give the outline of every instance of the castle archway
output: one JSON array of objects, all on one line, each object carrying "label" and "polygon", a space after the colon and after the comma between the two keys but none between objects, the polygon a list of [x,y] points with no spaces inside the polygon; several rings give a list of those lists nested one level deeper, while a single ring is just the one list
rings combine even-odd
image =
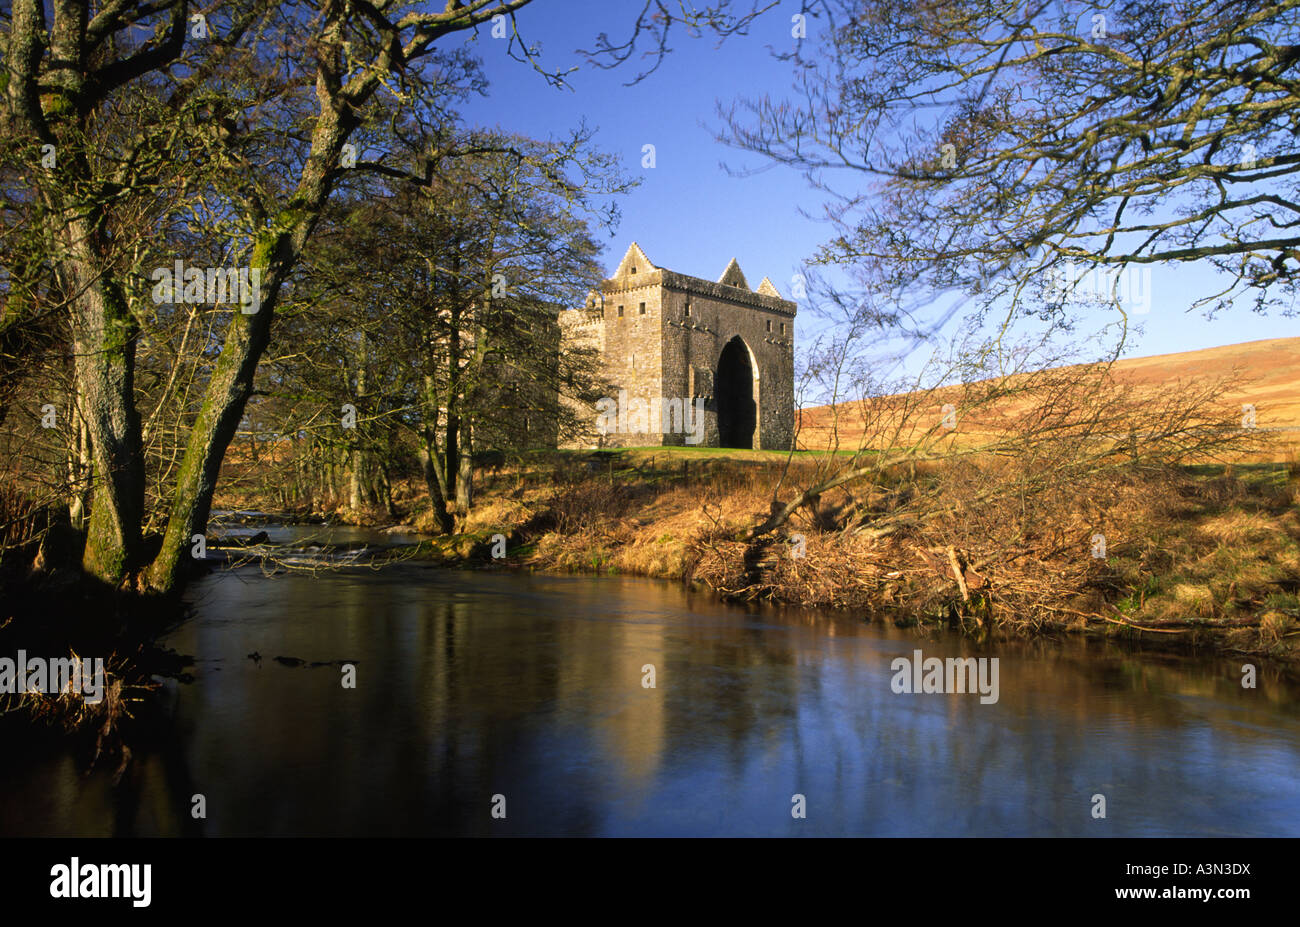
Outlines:
[{"label": "castle archway", "polygon": [[757,446],[758,392],[759,387],[756,363],[749,348],[740,337],[736,336],[726,343],[719,357],[714,382],[720,448],[753,448]]}]

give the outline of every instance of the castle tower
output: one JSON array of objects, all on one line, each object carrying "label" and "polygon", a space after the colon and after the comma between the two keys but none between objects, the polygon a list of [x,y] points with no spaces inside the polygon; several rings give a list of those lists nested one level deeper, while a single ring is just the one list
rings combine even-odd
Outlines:
[{"label": "castle tower", "polygon": [[581,339],[600,350],[611,394],[590,411],[593,428],[587,437],[571,446],[639,446],[696,444],[704,446],[788,450],[793,440],[793,324],[797,306],[783,299],[767,277],[752,291],[734,257],[715,282],[656,267],[634,241],[601,291],[590,295],[587,310],[560,313],[566,343]]}]

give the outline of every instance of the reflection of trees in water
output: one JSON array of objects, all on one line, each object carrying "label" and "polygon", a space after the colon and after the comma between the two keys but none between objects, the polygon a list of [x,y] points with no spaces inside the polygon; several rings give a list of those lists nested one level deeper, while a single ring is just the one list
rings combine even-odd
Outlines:
[{"label": "reflection of trees in water", "polygon": [[[1227,805],[1235,786],[1208,795],[1214,776],[1296,752],[1279,734],[1279,703],[1291,690],[1265,673],[1256,691],[1242,694],[1230,662],[1162,661],[1098,641],[1008,642],[994,646],[809,611],[723,607],[653,582],[526,577],[468,577],[431,572],[223,583],[203,604],[206,620],[190,626],[200,682],[183,693],[178,714],[152,746],[141,746],[116,789],[64,776],[50,808],[77,808],[74,833],[593,834],[633,826],[744,833],[796,790],[807,794],[815,833],[1088,833],[1088,796],[1107,793],[1115,832],[1136,832],[1145,820],[1181,820],[1202,828],[1212,808],[1229,826],[1245,812]],[[999,656],[999,703],[989,706],[972,696],[894,695],[889,661],[917,649],[927,656]],[[357,660],[358,689],[342,690],[337,668],[295,669],[240,660],[252,640],[264,655]],[[190,796],[207,796],[208,822],[190,819]],[[509,819],[490,819],[491,796],[506,794]],[[657,689],[643,690],[641,666],[656,666]]]},{"label": "reflection of trees in water", "polygon": [[134,705],[135,717],[120,730],[124,740],[113,745],[111,756],[95,758],[93,745],[76,736],[53,742],[41,737],[19,752],[27,760],[22,769],[10,769],[16,775],[0,787],[0,836],[201,836],[204,824],[189,815],[191,796],[198,790],[190,773],[186,733],[169,712],[166,697],[151,693],[149,700]]},{"label": "reflection of trees in water", "polygon": [[205,835],[205,819],[195,819],[191,812],[193,795],[202,794],[192,775],[187,758],[185,738],[174,727],[169,736],[162,739],[157,750],[140,756],[126,767],[111,793],[112,835],[119,837],[150,836],[175,836],[196,837]]}]

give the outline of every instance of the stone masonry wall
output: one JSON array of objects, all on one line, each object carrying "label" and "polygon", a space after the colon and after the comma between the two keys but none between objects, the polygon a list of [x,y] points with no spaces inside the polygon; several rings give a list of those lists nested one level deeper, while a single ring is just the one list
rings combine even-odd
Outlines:
[{"label": "stone masonry wall", "polygon": [[[793,440],[793,323],[797,305],[780,298],[766,279],[758,291],[750,290],[734,260],[724,274],[724,284],[653,267],[634,243],[613,277],[602,285],[604,317],[587,322],[585,337],[604,342],[605,375],[615,386],[612,397],[627,415],[624,428],[580,443],[586,446],[641,446],[690,444],[700,433],[692,419],[659,421],[660,399],[694,409],[693,400],[704,400],[703,446],[718,446],[719,436],[714,380],[722,351],[730,340],[740,337],[758,374],[752,386],[758,412],[753,444],[756,448],[786,450]],[[655,406],[650,419],[638,418],[637,401]],[[571,339],[577,327],[568,325]]]}]

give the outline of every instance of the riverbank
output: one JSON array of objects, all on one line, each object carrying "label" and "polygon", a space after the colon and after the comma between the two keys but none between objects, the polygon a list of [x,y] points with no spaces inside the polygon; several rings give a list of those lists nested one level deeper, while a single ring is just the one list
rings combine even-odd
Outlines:
[{"label": "riverbank", "polygon": [[[818,466],[818,457],[658,448],[594,454],[548,454],[480,476],[476,504],[462,534],[429,538],[393,554],[453,566],[653,577],[705,586],[724,599],[850,609],[902,625],[959,627],[979,637],[1079,634],[1126,638],[1167,650],[1205,649],[1277,661],[1293,673],[1300,670],[1300,479],[1295,461],[1219,467],[1141,468],[1009,504],[980,506],[969,491],[970,475],[948,464],[897,472],[869,498],[823,499],[775,534],[752,542],[744,534],[769,511],[772,487],[784,472],[787,486]],[[432,519],[412,486],[395,494],[406,525],[429,532]],[[903,518],[907,499],[928,494],[953,500],[936,518]],[[311,514],[380,527],[393,520],[377,509]],[[256,493],[222,500],[230,508],[257,508]]]},{"label": "riverbank", "polygon": [[[478,498],[463,532],[449,536],[432,536],[432,517],[415,484],[394,486],[400,525],[384,509],[276,512],[257,490],[224,491],[209,528],[206,570],[246,561],[276,572],[316,571],[411,559],[462,569],[648,577],[690,585],[726,600],[837,609],[924,635],[937,628],[956,628],[978,640],[1041,639],[1112,640],[1165,651],[1228,655],[1300,678],[1300,473],[1295,462],[1211,468],[1136,468],[994,503],[982,501],[970,469],[946,462],[896,468],[866,491],[825,495],[771,534],[747,540],[747,533],[770,509],[774,484],[783,479],[782,499],[812,478],[825,456],[659,448],[595,453],[551,452],[477,475]],[[35,570],[6,569],[0,653],[106,657],[108,696],[93,706],[71,693],[0,698],[0,724],[10,730],[36,719],[45,730],[75,732],[87,755],[126,763],[125,735],[150,729],[158,677],[184,678],[188,660],[153,644],[160,632],[185,618],[184,604],[97,587],[75,569],[75,549],[61,568],[42,555]],[[302,531],[277,527],[285,522],[318,526]]]}]

